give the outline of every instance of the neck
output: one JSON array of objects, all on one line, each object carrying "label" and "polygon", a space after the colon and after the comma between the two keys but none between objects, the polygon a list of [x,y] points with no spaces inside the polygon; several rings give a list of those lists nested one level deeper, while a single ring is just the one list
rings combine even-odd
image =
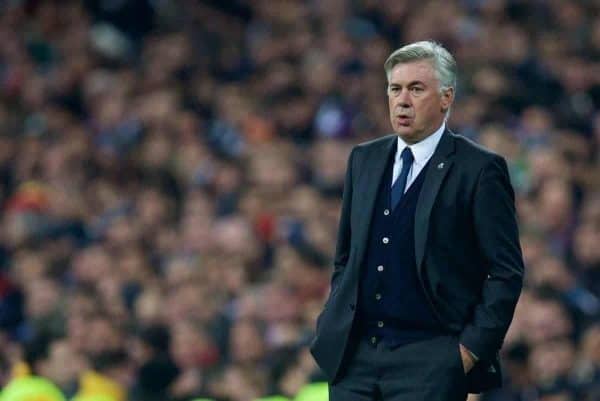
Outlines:
[{"label": "neck", "polygon": [[441,121],[439,125],[437,125],[437,128],[423,136],[416,138],[405,138],[400,136],[401,139],[408,145],[413,145],[422,141],[439,131],[441,129],[445,129],[445,121]]}]

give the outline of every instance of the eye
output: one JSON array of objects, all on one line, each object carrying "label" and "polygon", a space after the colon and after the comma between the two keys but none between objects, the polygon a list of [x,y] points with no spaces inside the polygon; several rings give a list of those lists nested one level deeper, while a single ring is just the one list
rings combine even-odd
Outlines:
[{"label": "eye", "polygon": [[390,90],[391,93],[397,93],[399,90],[399,88],[397,87],[391,87]]},{"label": "eye", "polygon": [[425,90],[421,87],[415,86],[416,87],[411,87],[410,91],[415,94],[419,94],[423,92]]}]

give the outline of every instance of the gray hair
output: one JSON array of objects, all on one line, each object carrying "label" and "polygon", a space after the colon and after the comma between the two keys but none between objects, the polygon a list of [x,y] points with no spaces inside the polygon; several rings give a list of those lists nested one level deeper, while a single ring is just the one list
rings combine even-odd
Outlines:
[{"label": "gray hair", "polygon": [[422,60],[426,60],[430,61],[433,67],[440,86],[440,92],[449,88],[456,88],[456,80],[457,72],[456,61],[449,51],[440,44],[433,41],[418,41],[404,46],[394,51],[387,59],[384,64],[384,68],[389,82],[392,69],[399,64]]}]

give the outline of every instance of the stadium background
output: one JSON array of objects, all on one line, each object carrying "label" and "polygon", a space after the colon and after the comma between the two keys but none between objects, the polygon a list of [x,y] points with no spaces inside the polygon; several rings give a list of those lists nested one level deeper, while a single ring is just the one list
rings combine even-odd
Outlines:
[{"label": "stadium background", "polygon": [[352,145],[389,132],[382,62],[393,49],[414,40],[435,39],[455,54],[459,67],[458,95],[448,126],[507,157],[516,193],[522,244],[527,267],[525,287],[503,350],[506,387],[470,401],[590,401],[600,399],[600,17],[600,1],[529,0],[385,1],[370,0],[248,1],[149,0],[49,1],[3,0],[0,11],[0,385],[32,373],[52,380],[68,397],[104,393],[116,401],[190,400],[198,396],[227,401],[249,401],[275,393],[292,398],[307,384],[324,380],[307,351],[317,315],[326,297],[346,159]]}]

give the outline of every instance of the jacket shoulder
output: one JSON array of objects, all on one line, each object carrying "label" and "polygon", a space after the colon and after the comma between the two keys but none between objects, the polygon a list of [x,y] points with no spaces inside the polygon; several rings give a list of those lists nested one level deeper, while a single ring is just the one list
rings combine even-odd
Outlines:
[{"label": "jacket shoulder", "polygon": [[464,136],[450,132],[450,134],[454,139],[457,154],[462,156],[473,163],[480,164],[485,164],[489,163],[493,160],[498,161],[500,160],[505,161],[502,156]]}]

